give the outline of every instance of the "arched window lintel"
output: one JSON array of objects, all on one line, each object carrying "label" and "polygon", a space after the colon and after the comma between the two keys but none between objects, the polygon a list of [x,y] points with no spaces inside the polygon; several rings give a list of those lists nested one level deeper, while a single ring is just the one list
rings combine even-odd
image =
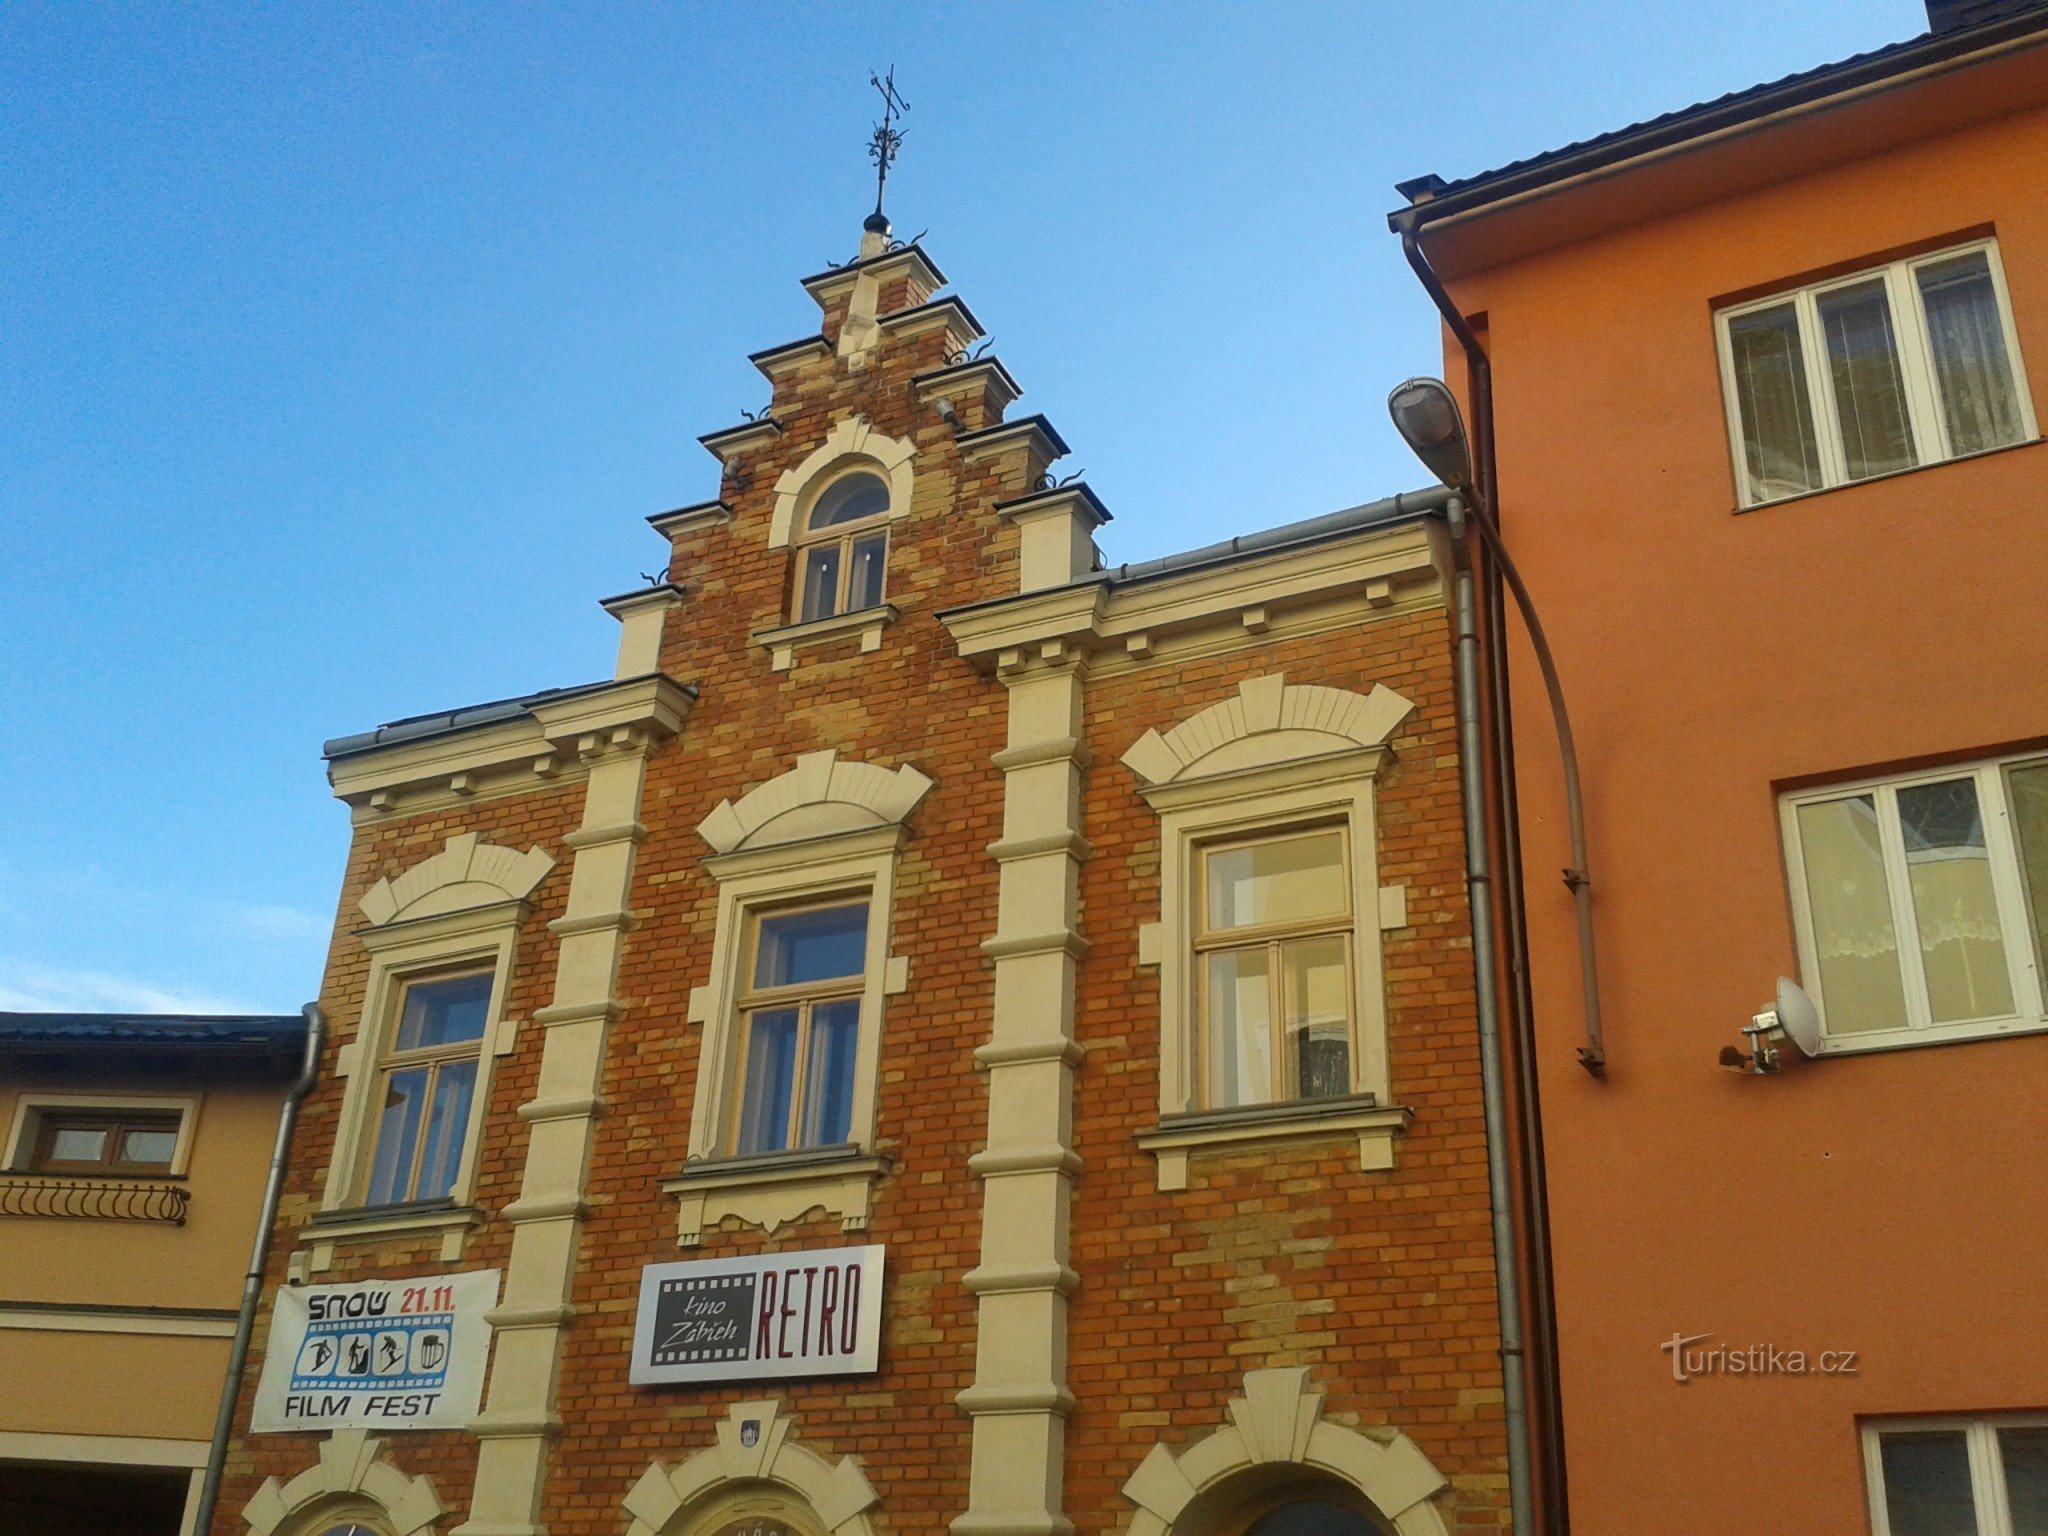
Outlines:
[{"label": "arched window lintel", "polygon": [[1311,1386],[1306,1368],[1254,1370],[1246,1374],[1243,1394],[1228,1405],[1228,1422],[1177,1451],[1156,1443],[1122,1490],[1136,1507],[1127,1536],[1218,1536],[1235,1501],[1227,1497],[1230,1484],[1269,1488],[1276,1466],[1289,1463],[1332,1478],[1356,1492],[1398,1536],[1447,1536],[1447,1529],[1433,1500],[1449,1483],[1408,1436],[1397,1431],[1386,1441],[1321,1419],[1323,1394]]}]

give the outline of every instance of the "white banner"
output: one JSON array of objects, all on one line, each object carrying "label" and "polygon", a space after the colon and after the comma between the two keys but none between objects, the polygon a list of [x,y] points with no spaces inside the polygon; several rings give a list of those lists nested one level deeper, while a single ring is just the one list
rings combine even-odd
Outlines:
[{"label": "white banner", "polygon": [[254,1407],[252,1431],[269,1432],[355,1428],[390,1430],[462,1428],[478,1413],[491,1334],[484,1315],[498,1303],[500,1271],[492,1270],[452,1275],[280,1288]]},{"label": "white banner", "polygon": [[878,1369],[884,1247],[875,1245],[644,1267],[629,1378],[635,1385],[870,1373]]}]

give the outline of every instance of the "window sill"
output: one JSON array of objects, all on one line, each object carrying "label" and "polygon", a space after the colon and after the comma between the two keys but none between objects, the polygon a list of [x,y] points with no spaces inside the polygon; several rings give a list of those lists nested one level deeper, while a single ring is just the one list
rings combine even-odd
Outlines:
[{"label": "window sill", "polygon": [[310,1250],[307,1267],[314,1274],[330,1268],[336,1246],[439,1237],[442,1262],[460,1260],[470,1231],[484,1220],[483,1212],[474,1207],[454,1205],[444,1200],[371,1208],[359,1207],[315,1213],[300,1237],[300,1247]]},{"label": "window sill", "polygon": [[900,615],[894,604],[884,604],[807,622],[756,632],[749,637],[751,643],[769,651],[772,670],[789,671],[801,651],[852,636],[858,635],[862,654],[880,649],[883,633]]},{"label": "window sill", "polygon": [[1819,1058],[1841,1057],[1979,1042],[2048,1032],[2048,1019],[2014,1017],[2001,1019],[1902,1031],[1889,1031],[1862,1036],[1850,1035],[1823,1037]]},{"label": "window sill", "polygon": [[869,1224],[874,1186],[888,1169],[887,1159],[847,1145],[757,1156],[701,1161],[688,1166],[680,1176],[662,1181],[660,1189],[678,1200],[678,1247],[698,1246],[704,1229],[730,1216],[773,1236],[779,1229],[817,1210],[840,1219],[843,1231],[863,1231]]},{"label": "window sill", "polygon": [[1257,1106],[1250,1108],[1163,1116],[1159,1128],[1137,1134],[1138,1146],[1156,1155],[1159,1190],[1176,1191],[1187,1189],[1189,1157],[1256,1145],[1357,1136],[1361,1171],[1387,1171],[1394,1166],[1394,1138],[1406,1132],[1414,1113],[1406,1107],[1380,1107],[1371,1094],[1330,1101]]},{"label": "window sill", "polygon": [[1951,465],[1976,461],[2038,446],[2048,439],[2037,436],[1971,453],[1935,460],[1880,474],[1746,504],[1739,504],[1732,509],[1734,515],[1740,515],[1784,507],[1816,498],[1886,482]]}]

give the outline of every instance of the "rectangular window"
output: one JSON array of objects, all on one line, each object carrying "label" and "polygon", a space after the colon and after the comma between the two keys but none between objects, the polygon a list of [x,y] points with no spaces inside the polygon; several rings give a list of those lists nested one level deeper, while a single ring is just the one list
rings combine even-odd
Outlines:
[{"label": "rectangular window", "polygon": [[1201,915],[1194,938],[1202,1020],[1198,1035],[1203,1108],[1216,1109],[1343,1096],[1351,1092],[1352,1066],[1350,881],[1343,828],[1329,827],[1201,848]]},{"label": "rectangular window", "polygon": [[1719,312],[1716,318],[1730,430],[1743,505],[1752,505],[2025,441],[2035,432],[1996,244],[1984,241],[1836,279]]},{"label": "rectangular window", "polygon": [[87,1176],[149,1177],[170,1175],[178,1148],[181,1123],[180,1113],[106,1109],[46,1110],[37,1114],[27,1171],[42,1173]]},{"label": "rectangular window", "polygon": [[2014,1418],[1926,1420],[1864,1426],[1866,1472],[1875,1536],[2048,1536],[2048,1420]]},{"label": "rectangular window", "polygon": [[2048,931],[2048,760],[2037,756],[1982,763],[1784,797],[1784,826],[1804,974],[1820,1008],[1826,1040],[1835,1047],[1908,1044],[2043,1027],[2041,979]]},{"label": "rectangular window", "polygon": [[864,901],[750,914],[750,957],[740,995],[735,1071],[736,1095],[729,1149],[738,1156],[845,1144],[852,1139],[853,1100],[868,947],[868,902]]},{"label": "rectangular window", "polygon": [[390,1042],[379,1063],[373,1148],[364,1204],[375,1207],[448,1198],[454,1188],[468,1134],[494,980],[490,972],[412,980],[404,984]]}]

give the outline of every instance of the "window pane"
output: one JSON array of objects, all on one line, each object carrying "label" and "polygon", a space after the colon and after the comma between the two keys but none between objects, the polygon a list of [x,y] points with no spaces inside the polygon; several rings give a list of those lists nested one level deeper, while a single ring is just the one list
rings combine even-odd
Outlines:
[{"label": "window pane", "polygon": [[1920,267],[1915,271],[1928,324],[1930,348],[1952,453],[1962,454],[2016,442],[2023,432],[1996,296],[1985,254],[1980,251]]},{"label": "window pane", "polygon": [[852,522],[887,512],[889,505],[889,492],[885,483],[874,474],[856,473],[836,481],[821,494],[810,516],[809,527],[814,530]]},{"label": "window pane", "polygon": [[2007,1015],[2013,1012],[2013,995],[1974,779],[1960,779],[1900,788],[1897,799],[1932,1021],[1936,1023]]},{"label": "window pane", "polygon": [[1863,795],[1798,807],[1797,818],[1828,1033],[1838,1035],[1905,1028],[1907,1020],[1891,904],[1883,866],[1873,796]]},{"label": "window pane", "polygon": [[1881,277],[1822,294],[1816,300],[1827,346],[1829,366],[1849,480],[1911,467],[1916,461],[1885,283]]},{"label": "window pane", "polygon": [[386,1205],[410,1200],[409,1186],[429,1069],[420,1067],[388,1074],[377,1128],[376,1147],[366,1199],[368,1205]]},{"label": "window pane", "polygon": [[1349,978],[1346,941],[1341,935],[1294,941],[1283,947],[1283,977],[1287,1027],[1296,1055],[1296,1094],[1303,1099],[1334,1097],[1350,1093],[1350,1044],[1348,1022]]},{"label": "window pane", "polygon": [[882,602],[887,538],[886,534],[874,534],[853,540],[847,604],[849,612],[877,606]]},{"label": "window pane", "polygon": [[54,1162],[79,1163],[97,1163],[105,1160],[109,1131],[103,1128],[66,1127],[55,1130],[50,1143],[49,1159]]},{"label": "window pane", "polygon": [[484,974],[413,983],[407,989],[396,1042],[397,1050],[422,1049],[482,1039],[491,996],[492,976]]},{"label": "window pane", "polygon": [[123,1136],[120,1161],[133,1165],[170,1166],[176,1147],[177,1135],[175,1130],[144,1129],[127,1131]]},{"label": "window pane", "polygon": [[754,985],[765,988],[861,975],[865,967],[867,907],[863,904],[785,914],[761,918]]},{"label": "window pane", "polygon": [[794,1008],[756,1012],[747,1019],[747,1060],[736,1149],[741,1155],[785,1149],[788,1144],[788,1122],[795,1075],[798,1016]]},{"label": "window pane", "polygon": [[436,1077],[415,1195],[418,1200],[447,1198],[453,1188],[460,1161],[478,1065],[474,1059],[442,1064]]},{"label": "window pane", "polygon": [[833,543],[811,547],[804,551],[801,599],[798,619],[802,622],[833,616],[837,611],[837,588],[840,553],[840,544]]},{"label": "window pane", "polygon": [[2034,947],[2042,978],[2048,982],[2048,763],[2037,763],[2009,769],[2006,778]]},{"label": "window pane", "polygon": [[812,1013],[806,1080],[803,1144],[809,1146],[835,1146],[849,1140],[855,1058],[860,1012],[859,999],[844,999],[814,1006]]},{"label": "window pane", "polygon": [[1208,855],[1208,905],[1210,929],[1219,930],[1344,914],[1347,909],[1343,873],[1343,839],[1340,831],[1333,830],[1214,851]]},{"label": "window pane", "polygon": [[2012,1536],[2048,1536],[2048,1427],[2000,1428],[1996,1435],[2005,1480]]},{"label": "window pane", "polygon": [[1964,1432],[1958,1431],[1887,1433],[1880,1437],[1882,1471],[1891,1536],[1979,1536]]},{"label": "window pane", "polygon": [[1795,307],[1790,303],[1732,319],[1727,328],[1750,488],[1756,499],[1769,499],[1819,488],[1823,480]]},{"label": "window pane", "polygon": [[1265,947],[1209,954],[1206,966],[1208,1022],[1208,1108],[1222,1108],[1271,1102],[1276,1098],[1271,1050],[1269,964]]}]

